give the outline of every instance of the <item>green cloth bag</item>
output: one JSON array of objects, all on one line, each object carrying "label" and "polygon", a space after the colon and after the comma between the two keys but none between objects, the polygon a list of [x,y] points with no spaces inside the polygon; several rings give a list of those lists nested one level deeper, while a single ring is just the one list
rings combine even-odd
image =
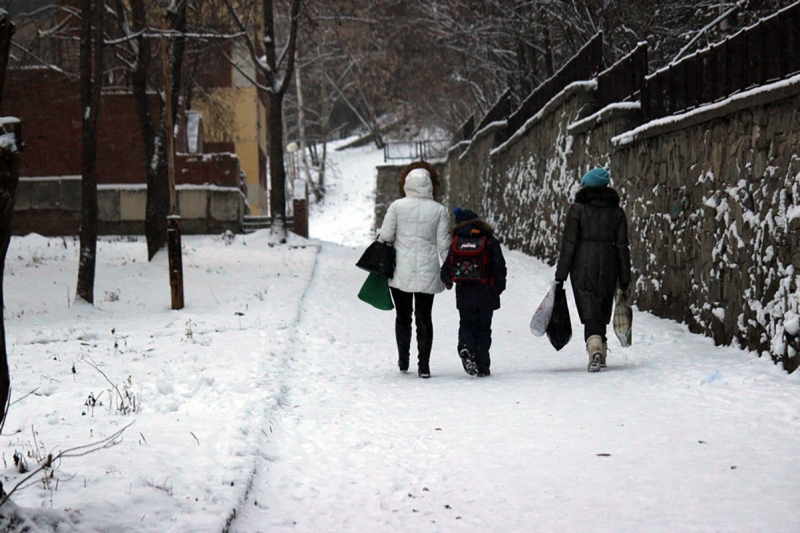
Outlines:
[{"label": "green cloth bag", "polygon": [[370,273],[361,288],[358,294],[359,299],[367,303],[380,310],[391,311],[394,307],[389,288],[389,281],[387,277],[372,273]]}]

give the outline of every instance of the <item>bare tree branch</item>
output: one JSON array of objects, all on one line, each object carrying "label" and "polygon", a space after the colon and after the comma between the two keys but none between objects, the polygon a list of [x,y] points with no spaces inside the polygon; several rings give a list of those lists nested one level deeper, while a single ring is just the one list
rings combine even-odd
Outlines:
[{"label": "bare tree branch", "polygon": [[132,422],[108,437],[94,443],[75,447],[67,449],[54,455],[50,454],[43,463],[14,486],[10,491],[0,498],[0,507],[2,507],[17,490],[24,487],[25,483],[42,472],[53,468],[54,463],[64,458],[82,457],[102,450],[111,448],[121,443],[123,433],[134,423]]},{"label": "bare tree branch", "polygon": [[741,0],[735,6],[728,10],[696,32],[695,36],[674,56],[671,62],[675,62],[683,56],[686,52],[692,48],[696,42],[712,28],[715,27],[741,8]]}]

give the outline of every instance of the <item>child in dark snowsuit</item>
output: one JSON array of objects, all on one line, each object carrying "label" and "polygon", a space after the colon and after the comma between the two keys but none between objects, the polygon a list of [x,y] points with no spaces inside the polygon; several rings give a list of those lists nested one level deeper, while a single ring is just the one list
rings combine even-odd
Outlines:
[{"label": "child in dark snowsuit", "polygon": [[[490,376],[490,367],[491,326],[494,311],[500,308],[500,295],[506,288],[506,265],[499,242],[494,236],[493,228],[487,223],[479,219],[478,215],[470,210],[456,207],[454,211],[456,225],[452,229],[454,240],[441,269],[441,279],[449,290],[456,283],[456,301],[460,317],[458,340],[458,351],[465,371],[470,375]],[[468,238],[459,242],[468,242],[485,250],[476,257],[482,265],[480,274],[465,274],[457,262],[463,255],[454,249],[459,237]],[[475,270],[468,266],[465,270]]]}]

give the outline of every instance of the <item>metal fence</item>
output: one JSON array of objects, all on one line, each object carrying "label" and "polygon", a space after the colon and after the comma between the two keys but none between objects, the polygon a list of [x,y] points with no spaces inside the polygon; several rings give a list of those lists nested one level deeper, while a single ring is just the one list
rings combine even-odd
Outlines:
[{"label": "metal fence", "polygon": [[598,98],[601,108],[613,103],[639,99],[645,83],[645,78],[647,74],[648,64],[647,44],[643,42],[638,44],[635,49],[608,69],[600,73],[597,77],[598,86],[597,90]]},{"label": "metal fence", "polygon": [[511,136],[516,131],[531,117],[544,107],[548,102],[568,85],[576,81],[592,79],[602,68],[602,33],[598,33],[588,42],[563,66],[550,78],[537,87],[508,118],[507,136]]},{"label": "metal fence", "polygon": [[645,78],[642,96],[642,104],[646,119],[650,120],[689,110],[703,104],[716,102],[744,90],[788,77],[800,71],[800,1],[714,45],[669,66]]},{"label": "metal fence", "polygon": [[598,103],[603,107],[616,102],[640,100],[646,121],[686,111],[701,105],[716,102],[739,92],[800,73],[800,1],[712,46],[648,75],[648,54],[647,43],[641,43],[629,54],[602,73],[602,32],[596,35],[553,76],[541,84],[515,109],[511,111],[511,94],[507,90],[476,127],[474,116],[470,117],[459,130],[455,142],[470,139],[476,132],[490,123],[507,117],[508,124],[505,133],[507,139],[570,83],[597,78]]},{"label": "metal fence", "polygon": [[473,114],[465,121],[459,129],[455,136],[454,144],[459,142],[464,141],[470,140],[475,132],[475,119]]},{"label": "metal fence", "polygon": [[408,160],[410,161],[423,160],[427,161],[437,159],[444,159],[452,142],[448,139],[430,139],[432,140],[412,141],[395,141],[385,142],[383,148],[384,162],[399,160]]},{"label": "metal fence", "polygon": [[500,121],[506,118],[511,113],[511,90],[507,89],[500,97],[482,119],[476,129],[474,130],[479,131],[493,122]]}]

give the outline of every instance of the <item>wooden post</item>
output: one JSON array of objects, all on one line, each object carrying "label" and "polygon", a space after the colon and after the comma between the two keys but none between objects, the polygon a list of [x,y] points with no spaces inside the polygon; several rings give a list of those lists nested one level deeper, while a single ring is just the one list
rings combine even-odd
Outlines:
[{"label": "wooden post", "polygon": [[172,310],[178,310],[184,308],[184,293],[183,288],[182,265],[181,238],[180,226],[181,218],[179,215],[168,215],[167,220],[168,253],[171,296]]},{"label": "wooden post", "polygon": [[168,171],[170,198],[170,213],[167,218],[167,225],[169,273],[172,309],[176,310],[184,308],[184,298],[182,266],[180,223],[181,219],[177,212],[177,206],[175,180],[174,142],[174,127],[172,117],[171,79],[170,68],[169,38],[165,37],[162,42],[164,71],[165,102],[166,148],[168,163]]},{"label": "wooden post", "polygon": [[294,186],[293,209],[293,225],[292,229],[293,233],[305,238],[309,238],[308,193],[308,184],[306,180],[302,179],[294,179]]},{"label": "wooden post", "polygon": [[166,151],[168,162],[168,173],[170,197],[170,215],[177,214],[174,165],[174,126],[172,116],[171,77],[170,66],[169,43],[169,37],[164,37],[162,49],[163,53],[164,77],[165,109],[165,122],[167,131],[166,140],[167,146]]}]

